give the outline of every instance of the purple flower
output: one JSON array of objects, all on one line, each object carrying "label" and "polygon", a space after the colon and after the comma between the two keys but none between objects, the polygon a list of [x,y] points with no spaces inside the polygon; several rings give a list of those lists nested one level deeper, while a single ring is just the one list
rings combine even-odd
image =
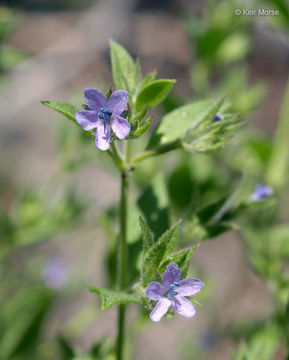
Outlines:
[{"label": "purple flower", "polygon": [[150,282],[146,289],[146,296],[151,299],[158,302],[153,311],[151,312],[150,317],[152,321],[157,322],[165,315],[171,306],[177,312],[183,316],[188,317],[194,316],[196,311],[192,303],[184,296],[191,296],[197,293],[205,286],[201,280],[194,278],[189,278],[181,280],[181,272],[177,264],[172,263],[168,265],[163,275],[163,285],[158,282]]},{"label": "purple flower", "polygon": [[258,184],[255,188],[254,192],[251,196],[251,200],[254,201],[258,201],[264,199],[273,195],[273,189],[270,187],[264,184]]},{"label": "purple flower", "polygon": [[130,125],[127,120],[120,116],[127,106],[129,95],[127,91],[121,90],[114,91],[111,95],[108,101],[107,100],[103,93],[96,89],[92,88],[89,88],[84,90],[84,98],[86,105],[92,110],[83,110],[76,113],[74,117],[84,130],[88,130],[97,129],[95,141],[96,145],[100,150],[104,151],[109,149],[111,135],[110,137],[111,129],[119,139],[123,139],[130,133]]},{"label": "purple flower", "polygon": [[43,280],[48,287],[58,290],[59,289],[67,282],[68,278],[67,268],[67,264],[61,258],[57,257],[51,257],[44,266],[43,271]]}]

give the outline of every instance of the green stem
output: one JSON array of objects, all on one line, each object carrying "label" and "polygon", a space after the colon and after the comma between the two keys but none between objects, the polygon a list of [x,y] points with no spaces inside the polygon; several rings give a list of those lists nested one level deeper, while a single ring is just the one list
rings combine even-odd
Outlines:
[{"label": "green stem", "polygon": [[108,152],[110,156],[111,156],[115,163],[118,168],[122,171],[124,171],[123,160],[114,142],[112,142],[110,146],[110,150]]},{"label": "green stem", "polygon": [[[127,195],[128,187],[127,174],[124,170],[121,174],[121,189],[120,208],[120,212],[119,216],[120,220],[120,236],[118,252],[118,289],[123,291],[126,287],[127,259]],[[116,360],[123,360],[123,348],[125,337],[125,305],[119,305],[118,314],[118,332],[116,344]]]},{"label": "green stem", "polygon": [[132,158],[132,165],[145,159],[149,157],[156,156],[173,150],[177,149],[181,147],[181,143],[179,139],[175,140],[166,144],[161,145],[152,149],[148,150],[136,155]]}]

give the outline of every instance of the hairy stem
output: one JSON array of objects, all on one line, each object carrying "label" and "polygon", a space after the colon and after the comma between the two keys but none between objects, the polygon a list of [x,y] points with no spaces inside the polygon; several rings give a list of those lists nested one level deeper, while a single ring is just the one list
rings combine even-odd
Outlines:
[{"label": "hairy stem", "polygon": [[[127,173],[123,171],[121,174],[121,187],[120,210],[119,218],[120,220],[120,234],[118,252],[118,289],[121,290],[125,289],[126,285],[127,261],[127,196],[128,186]],[[119,305],[118,312],[118,333],[116,343],[116,360],[123,360],[123,349],[125,337],[125,305]]]}]

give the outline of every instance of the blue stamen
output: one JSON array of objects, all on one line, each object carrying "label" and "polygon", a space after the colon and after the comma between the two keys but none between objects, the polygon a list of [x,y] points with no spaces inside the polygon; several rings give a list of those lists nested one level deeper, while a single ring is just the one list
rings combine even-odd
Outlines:
[{"label": "blue stamen", "polygon": [[104,107],[102,107],[101,109],[100,107],[100,112],[98,114],[99,119],[104,120],[102,121],[107,122],[109,121],[111,116],[113,112],[111,109],[108,109]]},{"label": "blue stamen", "polygon": [[166,295],[167,298],[172,301],[173,300],[173,296],[180,294],[176,291],[175,292],[175,287],[177,287],[180,285],[176,282],[174,282],[174,283],[170,285],[170,288]]}]

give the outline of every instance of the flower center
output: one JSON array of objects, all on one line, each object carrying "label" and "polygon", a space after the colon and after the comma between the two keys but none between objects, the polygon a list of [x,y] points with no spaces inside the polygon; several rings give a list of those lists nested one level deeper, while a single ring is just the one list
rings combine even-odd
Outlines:
[{"label": "flower center", "polygon": [[112,110],[104,107],[103,106],[100,110],[100,112],[98,114],[99,119],[103,120],[103,121],[107,122],[109,121],[111,116],[113,112]]},{"label": "flower center", "polygon": [[169,300],[173,300],[173,296],[178,295],[178,293],[179,292],[175,291],[175,287],[176,288],[180,285],[176,282],[172,283],[174,284],[171,284],[169,289],[166,295],[166,296]]}]

